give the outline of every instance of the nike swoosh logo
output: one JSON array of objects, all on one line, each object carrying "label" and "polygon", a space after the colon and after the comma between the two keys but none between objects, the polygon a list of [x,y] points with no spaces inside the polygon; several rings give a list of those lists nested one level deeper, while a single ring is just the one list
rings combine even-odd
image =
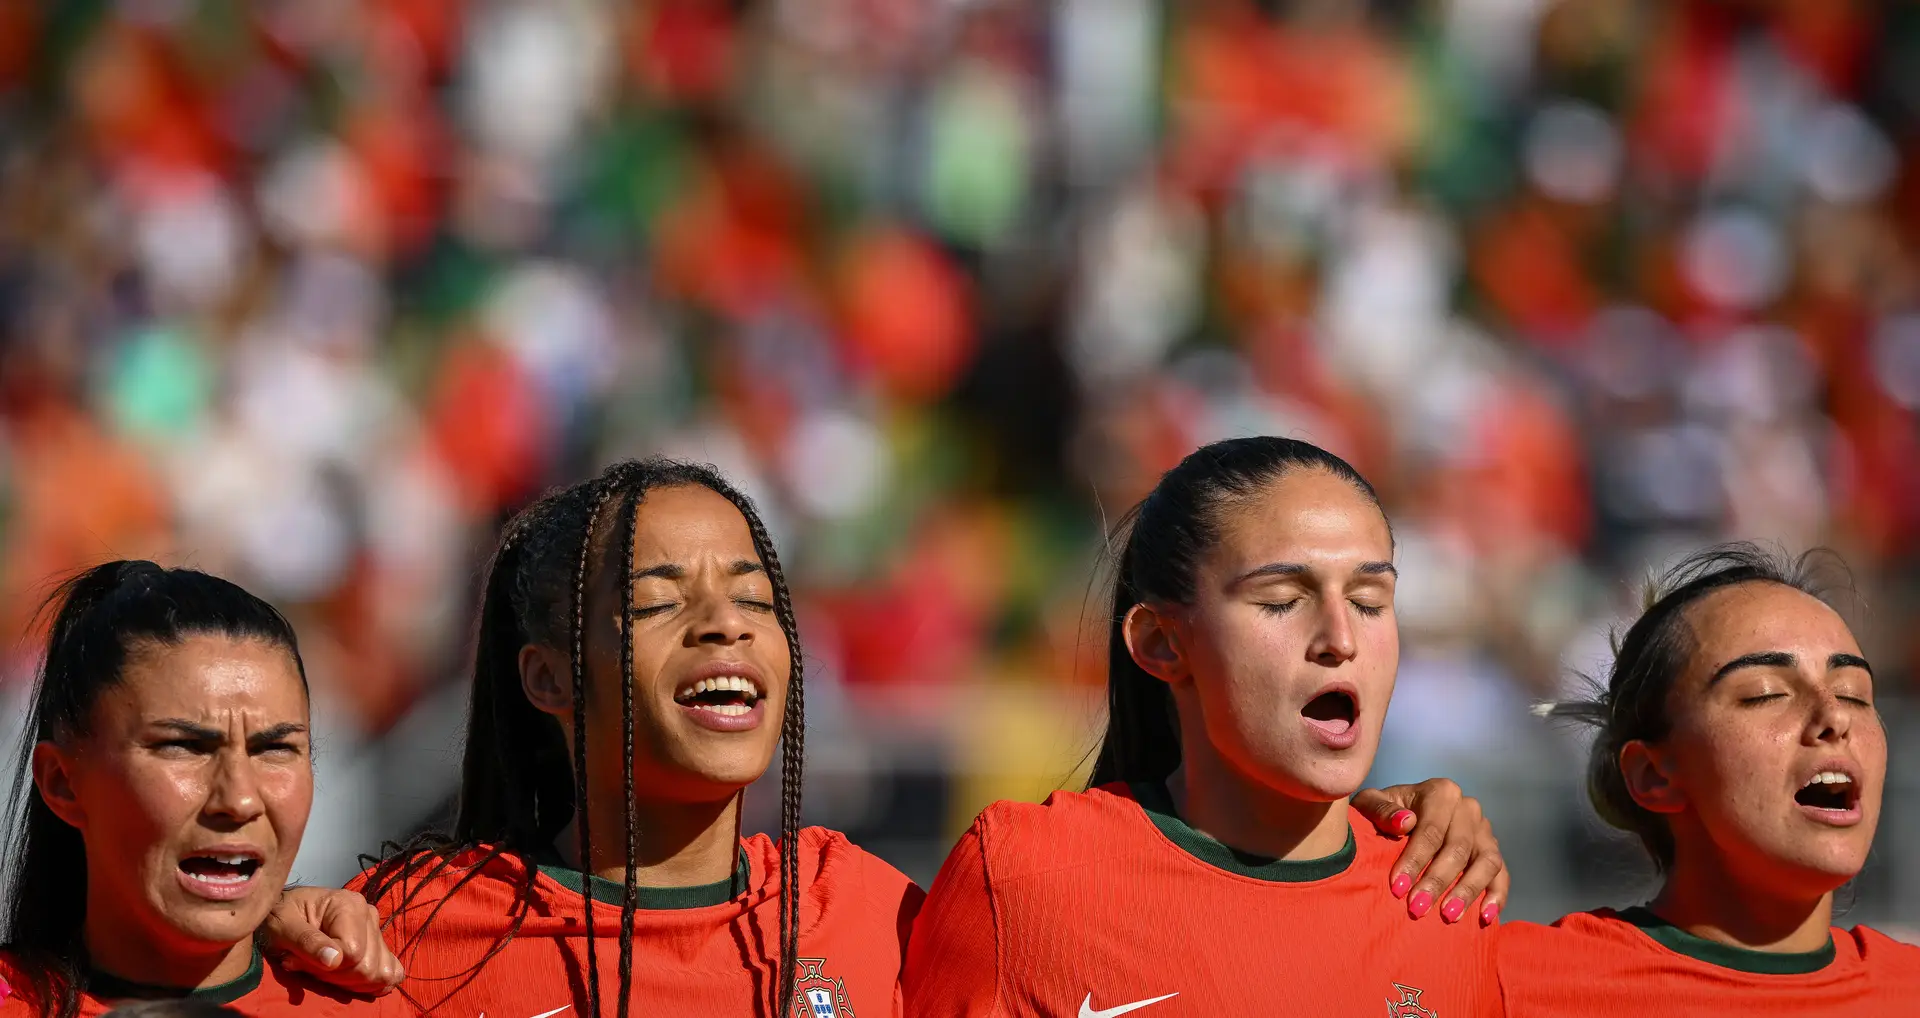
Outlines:
[{"label": "nike swoosh logo", "polygon": [[1096,1010],[1092,1007],[1090,992],[1080,1006],[1078,1018],[1113,1018],[1177,996],[1178,992],[1138,1001],[1106,1009]]}]

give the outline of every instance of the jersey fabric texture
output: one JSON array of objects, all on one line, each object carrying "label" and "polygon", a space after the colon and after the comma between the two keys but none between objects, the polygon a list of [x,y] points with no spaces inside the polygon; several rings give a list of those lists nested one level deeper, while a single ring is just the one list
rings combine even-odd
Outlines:
[{"label": "jersey fabric texture", "polygon": [[1605,909],[1568,915],[1549,926],[1520,922],[1503,925],[1496,940],[1496,957],[1506,1016],[1549,1015],[1571,1017],[1654,1013],[1677,1018],[1712,1015],[1885,1016],[1912,1014],[1920,997],[1920,947],[1902,944],[1867,927],[1833,928],[1829,945],[1818,951],[1788,954],[1754,951],[1699,938],[1664,922],[1644,907],[1619,911]]},{"label": "jersey fabric texture", "polygon": [[1349,842],[1340,853],[1315,861],[1269,860],[1241,854],[1183,823],[1162,786],[1113,784],[1082,793],[1057,792],[1043,805],[1001,802],[984,811],[954,849],[935,882],[912,942],[905,983],[908,1018],[964,1016],[1041,1016],[1045,1018],[1106,1018],[1138,1012],[1141,1018],[1361,1015],[1400,1018],[1471,1018],[1498,1006],[1492,970],[1492,932],[1473,921],[1448,925],[1435,917],[1415,921],[1387,888],[1400,845],[1349,809]]},{"label": "jersey fabric texture", "polygon": [[[515,855],[468,850],[435,873],[431,864],[375,902],[385,921],[385,938],[408,970],[403,989],[424,1014],[461,1018],[589,1018],[584,882],[592,888],[595,950],[603,1018],[618,1014],[621,884]],[[739,863],[731,879],[702,887],[641,888],[633,923],[632,1015],[766,1015],[780,954],[778,846],[767,836],[742,840]],[[900,1010],[899,977],[909,932],[924,895],[906,876],[836,832],[810,827],[799,832],[800,902],[799,964],[794,1015],[806,1018],[887,1018]],[[370,870],[348,885],[364,892]]]},{"label": "jersey fabric texture", "polygon": [[[78,1012],[80,1018],[96,1018],[118,1005],[134,1001],[175,998],[196,1000],[225,1006],[251,1018],[281,1018],[296,1014],[310,1018],[412,1018],[417,1012],[398,992],[377,998],[355,997],[267,962],[257,952],[245,975],[222,985],[190,991],[140,985],[98,973],[91,975]],[[37,1018],[46,1011],[30,998],[33,983],[16,959],[0,952],[0,1018]]]}]

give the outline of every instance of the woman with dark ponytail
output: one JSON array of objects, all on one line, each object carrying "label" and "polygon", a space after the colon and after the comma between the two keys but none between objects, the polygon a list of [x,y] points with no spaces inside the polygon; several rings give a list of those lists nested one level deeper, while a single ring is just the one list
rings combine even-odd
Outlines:
[{"label": "woman with dark ponytail", "polygon": [[[173,1000],[225,1006],[243,1015],[414,1013],[398,998],[367,1002],[309,983],[261,957],[254,935],[281,892],[304,833],[313,792],[307,685],[294,631],[274,608],[225,579],[143,561],[117,561],[94,567],[63,585],[26,725],[29,732],[15,773],[4,852],[8,890],[0,955],[0,1017],[94,1018],[123,1000]],[[336,918],[359,919],[365,904]]]},{"label": "woman with dark ponytail", "polygon": [[[907,1016],[1114,1016],[1142,1009],[1142,1018],[1378,1014],[1455,1017],[1484,1014],[1493,1000],[1491,938],[1506,879],[1476,805],[1449,782],[1431,783],[1458,811],[1390,789],[1417,806],[1418,821],[1391,794],[1359,792],[1374,757],[1398,662],[1392,534],[1371,486],[1343,460],[1305,442],[1249,437],[1207,445],[1181,461],[1133,513],[1117,571],[1110,640],[1108,728],[1088,791],[1057,793],[1043,805],[1002,802],[983,811],[935,880],[912,943],[905,981]],[[1393,837],[1410,830],[1425,843],[1402,854]],[[1477,921],[1458,922],[1490,886]],[[1442,922],[1419,919],[1443,895]]]},{"label": "woman with dark ponytail", "polygon": [[[869,1017],[894,1013],[907,932],[923,895],[904,875],[834,832],[798,826],[804,734],[803,658],[781,563],[751,502],[709,467],[655,459],[617,464],[595,479],[545,496],[510,522],[488,572],[479,624],[460,808],[451,835],[408,845],[371,868],[353,883],[385,916],[385,937],[408,968],[401,990],[427,1013],[462,1018],[628,1017],[637,1014]],[[741,795],[770,765],[781,748],[781,837],[740,837]],[[289,920],[276,933],[290,944],[316,934],[310,924]]]},{"label": "woman with dark ponytail", "polygon": [[1887,771],[1887,736],[1874,704],[1874,674],[1844,619],[1822,598],[1845,571],[1835,555],[1816,552],[1790,560],[1744,543],[1711,548],[1684,559],[1653,590],[1646,609],[1619,640],[1609,681],[1590,700],[1544,705],[1542,715],[1575,719],[1595,728],[1589,772],[1589,794],[1601,818],[1636,836],[1665,880],[1648,906],[1570,914],[1549,927],[1519,922],[1503,927],[1497,940],[1500,978],[1507,1014],[1560,1016],[1773,1014],[1850,1016],[1905,1014],[1920,997],[1920,951],[1863,926],[1834,928],[1834,892],[1862,870],[1874,838]]}]

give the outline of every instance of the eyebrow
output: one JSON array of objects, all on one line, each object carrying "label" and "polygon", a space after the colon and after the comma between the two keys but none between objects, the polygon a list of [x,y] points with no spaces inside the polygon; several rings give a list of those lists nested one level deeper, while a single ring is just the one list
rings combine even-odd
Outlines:
[{"label": "eyebrow", "polygon": [[[1793,654],[1782,651],[1752,653],[1738,657],[1721,666],[1709,680],[1708,685],[1712,685],[1730,673],[1747,667],[1794,667],[1798,660]],[[1864,658],[1857,655],[1842,652],[1830,655],[1827,659],[1828,670],[1850,667],[1859,668],[1866,671],[1871,678],[1873,671],[1871,666]]]},{"label": "eyebrow", "polygon": [[[153,722],[156,727],[169,729],[188,739],[211,742],[223,741],[227,734],[221,729],[180,718],[167,718]],[[305,733],[309,730],[306,724],[285,722],[251,734],[247,737],[248,746],[256,746],[267,743],[281,741],[292,735]]]},{"label": "eyebrow", "polygon": [[[643,579],[656,578],[676,581],[686,578],[687,570],[679,564],[665,563],[631,570],[628,577],[630,582]],[[765,572],[764,566],[755,560],[741,559],[735,561],[729,568],[728,574],[735,577]]]},{"label": "eyebrow", "polygon": [[[1302,563],[1276,562],[1258,567],[1240,576],[1233,581],[1235,585],[1258,579],[1274,577],[1284,578],[1301,576],[1310,572],[1309,567]],[[1370,561],[1361,564],[1354,570],[1354,574],[1366,576],[1385,575],[1397,576],[1397,569],[1391,562],[1381,561]]]}]

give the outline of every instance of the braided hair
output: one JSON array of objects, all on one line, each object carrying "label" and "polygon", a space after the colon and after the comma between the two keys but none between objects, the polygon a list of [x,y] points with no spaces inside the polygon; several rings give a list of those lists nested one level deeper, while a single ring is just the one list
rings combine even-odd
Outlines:
[{"label": "braided hair", "polygon": [[[742,515],[773,590],[774,614],[787,643],[791,664],[782,728],[779,882],[780,956],[769,1014],[791,1018],[797,968],[799,923],[798,840],[804,748],[803,656],[789,589],[775,548],[752,501],[710,466],[659,458],[615,463],[593,479],[547,494],[510,520],[487,574],[479,624],[462,788],[452,836],[428,835],[389,853],[366,882],[365,897],[375,902],[425,869],[424,887],[460,854],[483,853],[440,901],[448,900],[488,862],[506,853],[521,857],[527,876],[507,932],[476,966],[485,964],[515,936],[532,903],[533,860],[575,820],[579,863],[589,868],[591,836],[584,709],[572,711],[573,749],[570,758],[559,725],[526,698],[519,671],[519,651],[530,643],[569,651],[573,704],[586,703],[585,631],[587,590],[594,566],[619,547],[622,572],[631,561],[637,514],[649,490],[701,486],[726,498]],[[620,582],[625,862],[619,938],[619,1018],[629,1018],[632,982],[632,931],[637,902],[637,840],[631,584]],[[586,989],[592,1018],[601,1014],[591,880],[582,882],[587,948]],[[403,947],[418,939],[438,911],[438,903]],[[408,892],[390,915],[406,910],[414,892]]]}]

